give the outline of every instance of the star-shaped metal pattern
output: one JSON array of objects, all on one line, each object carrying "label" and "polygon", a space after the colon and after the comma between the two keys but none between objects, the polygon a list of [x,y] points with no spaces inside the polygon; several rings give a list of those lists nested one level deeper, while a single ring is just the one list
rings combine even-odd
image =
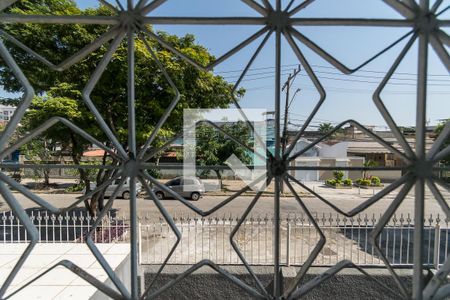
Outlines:
[{"label": "star-shaped metal pattern", "polygon": [[[446,48],[450,40],[443,28],[450,26],[450,20],[441,20],[440,16],[449,7],[442,7],[444,1],[438,0],[430,7],[428,1],[422,0],[418,4],[413,0],[384,0],[385,3],[400,13],[405,19],[320,19],[295,17],[297,13],[308,8],[315,0],[296,1],[292,0],[283,8],[281,0],[269,1],[241,0],[258,13],[258,17],[160,17],[148,15],[168,0],[140,0],[135,4],[130,0],[125,5],[116,0],[117,7],[105,0],[99,1],[114,12],[115,16],[46,16],[1,14],[0,22],[34,22],[56,24],[98,24],[112,26],[106,32],[73,56],[56,65],[34,51],[6,32],[0,30],[0,36],[26,52],[53,70],[62,71],[69,68],[109,41],[109,46],[83,91],[83,100],[95,117],[98,124],[113,146],[107,147],[67,120],[60,118],[51,119],[5,150],[5,145],[22,117],[34,94],[32,88],[1,41],[0,54],[26,91],[21,104],[0,139],[0,157],[4,157],[51,127],[60,122],[92,143],[102,148],[117,160],[112,178],[68,207],[60,210],[0,172],[0,192],[16,215],[22,220],[31,238],[36,234],[34,225],[27,221],[27,216],[5,184],[17,190],[40,206],[58,214],[69,210],[85,199],[107,187],[113,180],[120,178],[121,182],[90,229],[86,243],[114,284],[116,289],[109,288],[69,262],[64,261],[54,266],[62,265],[88,280],[92,284],[112,298],[121,299],[151,298],[160,294],[200,267],[209,266],[253,296],[268,299],[295,299],[302,296],[344,268],[353,267],[369,277],[367,272],[348,261],[341,261],[326,273],[304,284],[300,283],[325,243],[326,239],[307,207],[292,187],[291,181],[302,184],[289,174],[289,163],[304,152],[292,153],[295,144],[300,138],[325,100],[326,92],[297,42],[305,46],[343,73],[350,74],[362,68],[404,40],[410,38],[374,94],[374,102],[402,147],[401,152],[356,122],[351,120],[343,123],[324,137],[311,145],[316,144],[345,124],[351,122],[405,161],[408,173],[391,186],[380,192],[349,212],[345,212],[317,194],[318,198],[328,204],[341,214],[352,216],[376,202],[394,189],[403,186],[384,214],[374,231],[372,237],[373,242],[414,184],[416,193],[415,210],[414,288],[411,294],[401,282],[380,249],[376,248],[392,274],[400,289],[404,298],[430,298],[443,293],[442,280],[450,271],[449,258],[426,287],[422,277],[422,261],[421,252],[424,204],[424,189],[426,183],[449,218],[450,210],[447,203],[437,188],[433,174],[435,163],[450,153],[450,147],[440,149],[450,133],[450,124],[447,125],[429,153],[425,153],[424,142],[428,45],[431,45],[446,68],[450,70],[450,59]],[[147,161],[170,145],[170,141],[160,148],[151,147],[155,138],[180,99],[178,90],[146,39],[153,39],[189,63],[204,71],[209,71],[257,40],[262,39],[234,86],[235,91],[272,34],[275,35],[275,121],[276,146],[274,154],[268,153],[266,174],[254,181],[275,182],[274,210],[275,256],[274,288],[271,294],[265,289],[233,240],[234,235],[259,199],[261,192],[256,195],[239,220],[230,237],[231,244],[256,283],[256,288],[245,283],[225,271],[210,260],[200,261],[178,277],[158,290],[152,291],[152,283],[142,295],[138,295],[137,280],[137,233],[136,182],[140,180],[178,239],[155,276],[159,275],[179,244],[181,235],[173,219],[147,184],[147,180],[163,189],[200,216],[209,216],[251,188],[245,188],[208,210],[203,211],[163,185],[145,171],[150,166]],[[352,68],[346,66],[303,34],[297,27],[302,25],[334,26],[339,25],[364,26],[398,26],[411,28],[411,31],[372,57]],[[147,28],[147,24],[242,25],[262,27],[256,32],[210,64],[204,66],[174,48],[162,38]],[[136,37],[140,38],[175,93],[174,98],[144,145],[140,148],[136,143],[134,72],[134,41]],[[296,136],[291,146],[284,151],[280,144],[281,41],[284,36],[320,95],[320,99]],[[284,182],[288,186],[320,235],[320,240],[299,272],[294,283],[286,290],[282,289],[280,277],[280,187]],[[113,204],[121,185],[128,178],[130,179],[131,277],[131,291],[126,289],[97,249],[91,235]],[[108,126],[90,98],[91,93],[107,67],[114,53],[126,38],[128,49],[128,107],[129,133],[128,148],[124,147]],[[418,136],[414,153],[405,140],[381,99],[380,94],[412,45],[419,39],[419,66],[416,125]],[[3,297],[10,283],[32,250],[36,240],[32,238],[29,246],[0,290],[0,297]],[[0,2],[0,11],[14,4],[17,0],[9,0]],[[242,145],[246,145],[237,137],[228,136]]]}]

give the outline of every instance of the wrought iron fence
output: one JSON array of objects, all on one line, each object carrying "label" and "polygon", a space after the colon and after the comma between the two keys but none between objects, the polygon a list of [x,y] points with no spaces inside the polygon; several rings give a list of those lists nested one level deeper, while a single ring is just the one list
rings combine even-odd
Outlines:
[{"label": "wrought iron fence", "polygon": [[[162,149],[147,151],[174,108],[182,98],[166,70],[157,58],[147,39],[152,39],[185,61],[203,71],[209,71],[258,39],[262,39],[233,87],[233,91],[240,87],[243,78],[268,41],[270,36],[274,35],[275,57],[274,96],[275,148],[266,161],[268,172],[263,180],[275,182],[273,236],[274,259],[273,290],[268,292],[250,267],[245,265],[257,284],[255,288],[225,272],[212,260],[200,260],[180,276],[184,277],[201,267],[208,265],[256,298],[273,299],[295,299],[300,298],[344,268],[353,266],[366,276],[371,276],[349,260],[340,261],[312,281],[304,282],[308,269],[324,250],[327,240],[324,232],[290,184],[289,179],[295,180],[289,173],[288,163],[334,133],[350,122],[403,160],[402,177],[350,211],[344,211],[317,194],[317,198],[338,212],[349,217],[357,215],[396,188],[400,188],[398,195],[386,209],[373,230],[375,236],[391,226],[389,221],[410,190],[415,189],[413,245],[413,279],[412,290],[403,284],[385,256],[378,247],[374,246],[392,275],[403,299],[420,299],[443,298],[448,295],[450,287],[446,280],[450,270],[450,258],[427,283],[424,277],[424,245],[427,234],[427,225],[424,219],[425,205],[424,191],[427,185],[449,219],[450,207],[435,185],[441,181],[433,175],[436,163],[450,154],[450,147],[444,145],[450,133],[450,121],[430,150],[425,149],[429,48],[433,48],[445,69],[450,71],[450,61],[447,49],[450,41],[447,31],[450,22],[444,13],[449,8],[448,1],[408,0],[383,0],[385,4],[398,14],[399,18],[362,18],[308,17],[308,7],[314,0],[296,1],[242,0],[257,16],[216,17],[212,16],[158,16],[153,12],[167,0],[127,0],[125,6],[118,1],[118,7],[105,0],[99,1],[113,10],[113,16],[78,16],[10,14],[2,12],[19,0],[0,0],[0,23],[89,24],[111,25],[107,32],[57,66],[7,32],[1,32],[0,56],[24,90],[22,101],[0,137],[0,159],[4,158],[57,123],[62,123],[87,140],[101,148],[117,159],[116,174],[113,179],[122,178],[121,185],[129,178],[132,191],[135,189],[137,181],[149,181],[164,189],[164,187],[145,171],[150,167],[146,162]],[[334,129],[301,151],[293,153],[293,146],[302,136],[326,99],[326,91],[309,58],[300,45],[310,49],[342,74],[353,74],[387,52],[396,51],[395,45],[402,47],[392,64],[386,67],[386,74],[373,95],[374,103],[402,148],[398,150],[388,142],[353,120],[344,121]],[[5,40],[25,51],[31,59],[37,59],[50,69],[57,71],[65,71],[108,42],[112,40],[82,92],[83,101],[94,115],[97,123],[110,142],[108,147],[66,119],[57,117],[50,119],[17,141],[10,139],[34,97],[34,89],[10,52]],[[142,147],[137,146],[135,107],[135,38],[142,39],[148,52],[158,63],[159,68],[175,92],[173,100],[159,121],[153,124],[155,129]],[[148,29],[148,25],[158,24],[210,26],[253,26],[256,32],[208,65],[203,66],[174,47],[162,37]],[[353,27],[406,28],[407,33],[374,55],[368,53],[364,59],[354,63],[355,68],[348,67],[302,33],[304,26],[319,26],[332,29],[337,26]],[[320,96],[319,100],[296,135],[293,144],[287,148],[282,147],[281,126],[281,80],[282,54],[287,47],[292,49]],[[291,285],[284,290],[280,269],[282,260],[281,247],[283,224],[280,214],[281,186],[286,183],[318,233],[319,239]],[[91,99],[91,94],[122,41],[127,44],[128,72],[128,145],[123,145],[108,125]],[[416,110],[416,142],[412,150],[383,101],[381,94],[404,59],[417,41],[417,94],[413,100]],[[88,279],[97,288],[110,297],[116,299],[138,299],[157,296],[178,283],[176,279],[156,291],[145,290],[141,296],[138,289],[138,227],[136,195],[132,192],[130,202],[131,288],[127,289],[113,273],[104,257],[99,253],[91,236],[101,224],[98,220],[92,225],[85,241],[117,289],[113,289],[100,282],[72,263],[70,267],[73,272]],[[39,238],[39,232],[11,191],[10,186],[25,195],[40,206],[55,213],[64,213],[92,195],[85,195],[67,208],[57,208],[31,192],[4,174],[0,172],[0,193],[23,224],[31,238],[30,243],[0,288],[0,298],[4,298],[11,283],[30,255]],[[163,264],[169,260],[183,238],[172,217],[153,193],[149,190],[159,210],[177,237]],[[175,198],[200,216],[207,217],[238,197],[234,194],[206,212],[172,192]],[[245,221],[261,194],[257,194],[230,234],[230,240]],[[104,216],[115,201],[120,185],[99,215]],[[345,170],[362,170],[366,168],[341,167]],[[290,169],[308,170],[308,167],[298,166]],[[335,168],[309,167],[318,170]],[[68,168],[63,165],[54,165],[55,168]],[[70,168],[94,167],[77,165]],[[106,187],[98,186],[94,193]],[[243,253],[236,249],[237,254],[243,257]]]},{"label": "wrought iron fence", "polygon": [[[182,216],[173,218],[183,237],[180,246],[171,257],[168,264],[191,264],[197,261],[207,259],[222,265],[238,265],[243,263],[230,243],[230,236],[239,221],[238,217],[219,217],[198,218],[194,216]],[[361,266],[384,265],[383,261],[375,250],[370,240],[370,235],[381,215],[359,215],[349,218],[335,214],[315,214],[314,219],[321,227],[329,243],[322,250],[314,262],[314,266],[331,266],[346,258]],[[84,243],[86,235],[97,218],[87,212],[75,211],[57,215],[44,210],[30,211],[29,218],[35,225],[39,233],[38,243]],[[250,265],[273,265],[274,256],[273,249],[273,228],[274,218],[270,215],[250,216],[241,226],[234,238],[236,244],[241,250]],[[319,239],[318,232],[306,215],[301,213],[289,215],[281,221],[281,264],[286,266],[293,265],[298,266],[303,264]],[[378,245],[393,266],[412,266],[412,250],[414,222],[410,215],[393,215],[393,217],[380,235]],[[162,264],[177,238],[163,218],[158,221],[142,215],[139,219],[139,258],[141,264]],[[450,220],[442,219],[440,215],[430,215],[425,221],[424,265],[438,268],[449,254]],[[110,212],[102,220],[92,237],[97,243],[128,242],[129,220],[124,216],[118,216]],[[21,221],[9,211],[2,211],[0,215],[0,243],[16,243],[29,242],[30,238]]]},{"label": "wrought iron fence", "polygon": [[[87,212],[77,211],[67,212],[63,214],[53,214],[46,211],[37,210],[30,212],[29,219],[36,227],[38,232],[38,243],[84,243],[88,233],[97,220],[97,217],[91,215]],[[109,212],[101,221],[97,229],[92,232],[92,238],[97,243],[123,242],[128,241],[129,224],[129,220],[123,216],[116,216]],[[0,213],[0,243],[17,243],[30,242],[31,238],[21,220],[10,211],[4,211]]]},{"label": "wrought iron fence", "polygon": [[[330,266],[347,259],[360,266],[384,265],[383,261],[371,243],[370,236],[381,215],[359,215],[349,218],[333,214],[315,214],[314,219],[320,226],[328,242],[314,262],[314,266]],[[172,264],[191,264],[201,260],[208,259],[222,265],[238,265],[243,263],[230,243],[230,237],[240,218],[226,217],[218,217],[199,218],[191,216],[175,217],[176,224],[183,236],[177,249],[167,263]],[[318,232],[305,214],[292,214],[281,220],[281,264],[286,266],[293,265],[303,265],[320,238]],[[273,216],[250,216],[241,226],[234,239],[250,265],[274,265],[273,237]],[[377,243],[391,264],[397,266],[413,266],[413,247],[414,221],[409,214],[393,215],[389,223],[381,233]],[[139,255],[141,264],[162,264],[176,241],[176,237],[163,219],[156,221],[140,217],[139,228]],[[439,267],[450,253],[449,244],[450,228],[448,219],[441,219],[440,215],[429,215],[425,220],[425,241],[423,245],[424,265],[431,267]]]}]

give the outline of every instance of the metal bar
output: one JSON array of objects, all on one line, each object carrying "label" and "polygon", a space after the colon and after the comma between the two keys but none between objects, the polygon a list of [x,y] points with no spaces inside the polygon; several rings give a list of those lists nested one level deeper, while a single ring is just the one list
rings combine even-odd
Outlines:
[{"label": "metal bar", "polygon": [[[254,207],[257,202],[262,194],[262,190],[255,195],[255,196],[244,212],[231,232],[229,238],[230,243],[247,270],[251,275],[253,279],[256,283],[260,291],[267,297],[270,297],[265,288],[259,279],[255,274],[234,240],[234,237],[240,228],[242,224],[246,219],[248,215]],[[269,179],[266,185],[271,184]],[[251,262],[255,262],[254,261],[251,257]]]},{"label": "metal bar", "polygon": [[[252,56],[242,72],[238,79],[235,83],[232,90],[232,97],[234,104],[243,118],[245,119],[247,125],[253,133],[256,140],[260,146],[266,147],[265,141],[262,141],[261,136],[256,132],[252,123],[248,119],[246,115],[243,111],[239,103],[234,96],[236,90],[252,65],[254,61],[258,56],[260,52],[266,44],[267,40],[269,39],[273,32],[273,30],[269,30],[264,38]],[[267,157],[271,157],[272,155],[270,151],[266,150]]]},{"label": "metal bar", "polygon": [[204,71],[210,71],[216,66],[235,54],[250,44],[261,36],[265,33],[269,31],[269,27],[265,26],[246,39],[217,59],[207,65],[202,65],[197,62],[193,59],[187,55],[183,54],[182,52],[178,50],[156,34],[148,30],[144,27],[141,28],[142,31],[150,37],[157,40],[163,47],[171,51],[181,58],[183,59],[198,69]]},{"label": "metal bar", "polygon": [[9,274],[3,282],[0,288],[0,298],[4,298],[4,296],[17,274],[21,269],[37,242],[39,233],[27,214],[20,205],[14,197],[10,190],[6,186],[3,182],[0,182],[0,193],[5,201],[7,203],[14,214],[21,222],[24,226],[30,237],[30,241],[29,244],[19,258],[12,269]]},{"label": "metal bar", "polygon": [[[128,70],[128,78],[127,87],[128,93],[127,97],[128,113],[128,148],[129,154],[132,160],[137,159],[136,131],[135,106],[135,35],[133,26],[129,26],[127,32],[127,48]],[[130,198],[129,202],[130,216],[130,263],[131,285],[131,299],[136,299],[139,297],[138,288],[138,255],[137,216],[137,201],[136,178],[137,171],[134,165],[129,166],[125,165],[126,172],[131,174],[129,179],[130,189]],[[134,4],[132,0],[128,0],[128,9],[132,10]]]},{"label": "metal bar", "polygon": [[118,35],[113,41],[107,51],[91,76],[82,93],[82,97],[84,101],[93,115],[94,115],[97,122],[99,124],[103,131],[113,144],[116,148],[120,155],[123,159],[127,159],[128,156],[121,144],[106,123],[102,117],[100,113],[92,101],[90,96],[101,76],[106,69],[113,55],[126,35],[126,31],[121,31]]},{"label": "metal bar", "polygon": [[152,199],[157,207],[157,208],[165,220],[176,236],[176,240],[174,244],[152,280],[148,283],[146,289],[142,295],[142,299],[145,299],[150,292],[153,285],[155,281],[161,273],[167,264],[180,243],[182,237],[181,233],[177,227],[171,215],[167,211],[153,191],[148,185],[145,180],[145,175],[141,174],[139,178],[144,188],[149,195]]},{"label": "metal bar", "polygon": [[[279,176],[275,178],[274,199],[274,237],[273,241],[274,253],[274,278],[273,284],[274,290],[274,297],[279,298],[283,292],[280,263],[280,241],[281,243],[280,234],[280,200],[281,184],[283,184]],[[282,156],[281,149],[280,124],[281,82],[281,29],[277,27],[275,34],[275,104],[274,102],[275,110],[275,147],[274,160],[280,160]],[[281,11],[281,0],[276,0],[276,11]]]},{"label": "metal bar", "polygon": [[110,197],[107,203],[103,209],[96,218],[94,222],[90,228],[87,235],[86,234],[85,242],[93,255],[96,259],[115,286],[120,292],[125,299],[131,299],[130,294],[125,286],[112,269],[101,253],[98,249],[95,242],[92,238],[93,234],[96,240],[97,229],[106,214],[111,208],[123,185],[127,178],[128,177],[122,177],[120,181]]},{"label": "metal bar", "polygon": [[141,12],[142,15],[145,15],[151,12],[156,9],[161,5],[165,3],[168,0],[155,0],[151,2],[142,9]]},{"label": "metal bar", "polygon": [[41,135],[49,129],[59,123],[62,123],[70,129],[79,135],[83,138],[95,145],[104,150],[114,158],[119,159],[119,158],[115,152],[104,144],[99,141],[77,126],[70,121],[64,118],[58,117],[52,117],[46,121],[41,125],[25,135],[25,136],[19,139],[12,145],[7,148],[0,153],[0,158],[3,158],[11,154],[18,149],[38,136]]},{"label": "metal bar", "polygon": [[433,5],[430,10],[431,12],[436,13],[438,10],[440,6],[443,2],[443,0],[436,0],[434,4]]},{"label": "metal bar", "polygon": [[450,56],[440,39],[438,34],[432,34],[434,35],[430,35],[430,42],[434,50],[440,59],[442,63],[446,68],[448,73],[449,71],[450,73]]},{"label": "metal bar", "polygon": [[298,289],[287,299],[290,300],[298,299],[306,295],[316,287],[322,284],[334,276],[342,270],[346,268],[351,268],[355,269],[361,273],[375,282],[382,289],[390,293],[394,298],[398,296],[398,292],[391,289],[385,284],[381,282],[363,269],[350,261],[346,260],[342,260],[336,264],[336,265],[329,269],[320,276],[315,277],[306,283]]},{"label": "metal bar", "polygon": [[401,185],[412,179],[412,174],[408,173],[403,176],[392,183],[387,187],[382,190],[354,208],[347,212],[343,211],[335,205],[324,198],[292,176],[288,175],[289,179],[298,184],[316,197],[323,202],[332,208],[337,212],[347,217],[352,217],[371,206],[372,205],[377,202],[385,196],[396,189]]},{"label": "metal bar", "polygon": [[121,0],[115,0],[115,1],[117,5],[121,11],[125,11],[125,9],[120,1]]},{"label": "metal bar", "polygon": [[262,0],[262,1],[264,5],[267,10],[273,10],[273,8],[269,0]]},{"label": "metal bar", "polygon": [[259,13],[264,16],[267,16],[268,12],[266,8],[262,6],[258,3],[253,0],[240,0],[243,2],[248,5],[248,6],[252,8]]},{"label": "metal bar", "polygon": [[428,152],[426,158],[427,156],[427,160],[429,160],[433,159],[445,142],[450,135],[450,121],[445,124],[445,125],[443,129],[437,138],[434,142],[431,148]]},{"label": "metal bar", "polygon": [[103,34],[70,57],[66,59],[62,62],[56,65],[24,44],[8,33],[0,29],[0,35],[6,38],[12,43],[32,56],[53,70],[60,72],[66,70],[75,64],[79,62],[85,58],[90,54],[101,47],[105,43],[113,38],[118,34],[119,30],[119,26],[115,26],[107,31]]},{"label": "metal bar", "polygon": [[[285,169],[290,170],[335,170],[356,171],[373,171],[380,170],[391,171],[400,170],[404,171],[410,169],[410,167],[355,167],[347,166],[349,167],[342,166],[344,167],[335,166],[331,167],[325,166],[316,166],[318,167],[310,166],[289,166]],[[439,168],[434,168],[437,170],[442,170]]]},{"label": "metal bar", "polygon": [[450,208],[447,202],[440,191],[439,190],[433,180],[427,179],[426,182],[427,185],[437,201],[441,207],[447,218],[448,219],[450,219]]},{"label": "metal bar", "polygon": [[450,37],[446,32],[442,30],[438,30],[435,34],[440,41],[445,45],[449,47],[450,45]]},{"label": "metal bar", "polygon": [[6,65],[7,65],[14,75],[15,79],[19,81],[23,88],[24,92],[20,103],[12,117],[2,132],[0,136],[0,149],[4,148],[8,140],[12,135],[16,129],[26,110],[29,106],[35,94],[34,90],[25,76],[9,52],[2,41],[0,39],[0,56]]},{"label": "metal bar", "polygon": [[166,109],[163,115],[158,122],[155,127],[151,134],[138,154],[138,158],[141,159],[144,155],[146,151],[156,137],[159,131],[162,127],[171,113],[178,103],[180,99],[180,95],[179,91],[173,82],[171,78],[151,47],[143,35],[139,33],[140,38],[160,70],[168,83],[175,93],[175,95],[172,101]]},{"label": "metal bar", "polygon": [[81,268],[68,260],[62,260],[34,278],[15,291],[4,299],[9,299],[16,294],[31,284],[47,274],[57,267],[62,266],[69,270],[75,274],[82,279],[86,281],[90,284],[95,287],[107,296],[113,299],[117,299],[118,300],[123,299],[121,295],[117,293],[114,289],[106,285],[95,277],[86,272]]},{"label": "metal bar", "polygon": [[[397,274],[392,267],[388,259],[388,253],[384,254],[381,249],[377,243],[379,236],[382,232],[386,225],[390,220],[395,212],[411,189],[414,184],[414,179],[411,178],[403,187],[388,207],[380,219],[375,227],[370,234],[370,240],[376,251],[383,261],[386,267],[389,271],[393,277],[404,298],[408,298],[408,293],[407,289]],[[395,231],[394,234],[395,237]]]},{"label": "metal bar", "polygon": [[391,77],[414,43],[418,35],[415,32],[414,34],[405,46],[399,55],[379,86],[376,90],[373,96],[373,100],[376,106],[381,113],[384,119],[402,147],[408,157],[414,157],[414,153],[406,140],[400,130],[382,101],[381,94]]},{"label": "metal bar", "polygon": [[383,0],[385,3],[395,10],[404,17],[407,18],[413,18],[415,15],[411,8],[409,7],[404,3],[400,1],[396,0]]},{"label": "metal bar", "polygon": [[326,61],[345,74],[351,74],[361,69],[394,47],[410,35],[413,31],[408,32],[373,56],[356,67],[351,69],[340,62],[334,57],[294,28],[290,28],[289,32],[296,38],[321,57]]},{"label": "metal bar", "polygon": [[444,264],[440,267],[436,273],[431,279],[423,291],[423,298],[426,299],[443,299],[445,298],[440,298],[434,297],[444,282],[445,284],[447,276],[450,272],[450,259],[447,258]]},{"label": "metal bar", "polygon": [[316,231],[319,235],[319,240],[310,253],[306,261],[302,265],[295,278],[290,285],[284,295],[286,299],[289,299],[296,290],[299,284],[308,271],[312,264],[315,260],[319,254],[326,242],[326,238],[313,216],[290,183],[289,180],[285,179],[285,182],[291,192],[293,193],[296,200],[298,202],[302,209],[306,214],[308,218],[312,223]]},{"label": "metal bar", "polygon": [[[434,163],[435,163],[441,160],[446,158],[449,154],[450,156],[450,145],[449,145],[436,154],[432,161]],[[438,169],[442,169],[440,170],[444,169],[442,167]]]},{"label": "metal bar", "polygon": [[112,165],[83,165],[61,164],[18,164],[4,163],[0,163],[0,168],[9,169],[86,169],[86,170],[90,169],[94,169],[115,170],[120,168],[120,167]]},{"label": "metal bar", "polygon": [[[375,26],[386,27],[413,27],[416,21],[412,20],[386,19],[343,18],[289,18],[289,24],[293,26],[356,26],[371,27]],[[144,24],[150,24],[161,25],[165,24],[170,25],[239,25],[266,25],[267,19],[264,17],[157,17],[153,16],[141,18]],[[445,26],[449,26],[446,21],[441,21],[441,25]],[[1,16],[0,21],[2,21]]]},{"label": "metal bar", "polygon": [[[309,5],[313,3],[316,0],[305,0],[300,4],[289,11],[289,16],[292,16],[304,9]],[[289,6],[288,7],[289,9]]]},{"label": "metal bar", "polygon": [[212,208],[206,211],[204,211],[195,206],[175,192],[167,187],[151,176],[146,172],[142,173],[147,181],[148,180],[154,184],[159,188],[170,195],[196,213],[203,217],[210,215],[215,212],[222,207],[229,203],[235,199],[240,195],[245,192],[251,189],[251,186],[257,185],[262,180],[266,179],[266,174],[263,175],[256,179],[251,183],[240,190],[234,194],[228,197],[224,200]]},{"label": "metal bar", "polygon": [[107,7],[111,10],[116,13],[119,13],[119,10],[110,3],[108,1],[104,0],[98,0],[100,3],[106,7]]},{"label": "metal bar", "polygon": [[[314,142],[309,144],[309,145],[298,152],[290,156],[290,159],[293,160],[315,146],[316,145],[324,140],[329,137],[346,124],[351,124],[359,129],[379,143],[387,149],[397,155],[404,161],[409,165],[411,163],[412,159],[401,152],[395,148],[390,144],[357,122],[353,120],[347,120],[339,124],[332,130],[320,138],[315,140]],[[292,144],[290,148],[293,148]]]},{"label": "metal bar", "polygon": [[23,14],[0,14],[0,23],[15,23],[19,24],[24,23],[47,24],[84,24],[107,25],[116,25],[120,23],[120,18],[117,16],[99,16],[77,15],[35,15],[31,14],[27,15]]},{"label": "metal bar", "polygon": [[285,159],[289,156],[293,149],[295,145],[302,135],[310,123],[325,100],[326,96],[326,92],[308,62],[299,48],[291,36],[290,32],[284,32],[284,35],[290,46],[296,55],[309,77],[313,83],[320,96],[319,100],[305,122],[295,136],[291,144],[283,155]]},{"label": "metal bar", "polygon": [[235,285],[236,285],[257,299],[266,299],[264,296],[258,293],[251,287],[231,274],[221,268],[214,263],[208,260],[203,260],[198,263],[194,265],[171,281],[166,284],[160,289],[147,297],[151,299],[157,298],[162,293],[176,284],[180,281],[187,277],[195,271],[205,266],[208,266],[216,272],[221,275]]},{"label": "metal bar", "polygon": [[[135,50],[134,31],[132,26],[129,26],[127,34],[127,53],[128,67],[127,86],[128,96],[127,94],[128,117],[128,150],[130,155],[132,159],[135,159],[137,155],[136,136],[136,127],[135,104]],[[128,0],[128,6],[132,5],[132,0]]]},{"label": "metal bar", "polygon": [[0,12],[7,8],[19,0],[3,0],[0,4]]},{"label": "metal bar", "polygon": [[[427,92],[428,51],[429,35],[422,32],[419,34],[418,57],[418,68],[417,91],[416,126],[416,155],[418,161],[426,161],[426,156],[425,143]],[[414,252],[413,261],[414,265],[413,280],[413,298],[419,300],[423,298],[422,292],[424,287],[423,264],[423,244],[424,240],[423,235],[424,217],[425,182],[424,178],[419,178],[416,182],[415,189],[414,214]],[[428,0],[420,0],[420,5],[421,9],[428,10]]]}]

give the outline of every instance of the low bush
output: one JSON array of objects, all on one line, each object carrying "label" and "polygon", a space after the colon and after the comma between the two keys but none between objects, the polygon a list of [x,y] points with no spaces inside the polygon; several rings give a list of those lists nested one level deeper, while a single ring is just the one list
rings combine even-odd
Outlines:
[{"label": "low bush", "polygon": [[381,181],[379,177],[375,176],[372,176],[370,180],[371,180],[371,184],[375,186],[379,186],[381,185]]},{"label": "low bush", "polygon": [[343,171],[334,171],[333,174],[337,182],[341,182],[343,179],[344,175],[345,175]]},{"label": "low bush", "polygon": [[336,186],[337,182],[335,179],[328,179],[330,180],[326,180],[326,184],[333,185],[331,186]]},{"label": "low bush", "polygon": [[343,179],[343,184],[347,186],[351,186],[353,182],[352,181],[352,180],[348,178],[344,180]]},{"label": "low bush", "polygon": [[83,190],[85,188],[85,184],[83,183],[78,183],[80,184],[75,184],[66,188],[65,191],[68,192],[79,192]]},{"label": "low bush", "polygon": [[360,178],[356,180],[357,184],[364,186],[369,186],[371,185],[371,181],[370,179]]}]

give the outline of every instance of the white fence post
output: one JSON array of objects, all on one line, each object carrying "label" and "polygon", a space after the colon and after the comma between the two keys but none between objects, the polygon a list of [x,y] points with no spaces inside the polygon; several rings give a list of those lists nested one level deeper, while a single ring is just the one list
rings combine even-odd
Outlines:
[{"label": "white fence post", "polygon": [[440,260],[439,261],[440,253],[440,230],[439,219],[437,219],[437,223],[435,227],[434,244],[434,266],[436,270],[439,268]]},{"label": "white fence post", "polygon": [[291,231],[291,227],[290,220],[288,217],[287,222],[287,226],[286,243],[286,266],[290,267],[290,247]]},{"label": "white fence post", "polygon": [[142,256],[142,230],[141,223],[139,220],[138,225],[138,264],[141,264]]}]

